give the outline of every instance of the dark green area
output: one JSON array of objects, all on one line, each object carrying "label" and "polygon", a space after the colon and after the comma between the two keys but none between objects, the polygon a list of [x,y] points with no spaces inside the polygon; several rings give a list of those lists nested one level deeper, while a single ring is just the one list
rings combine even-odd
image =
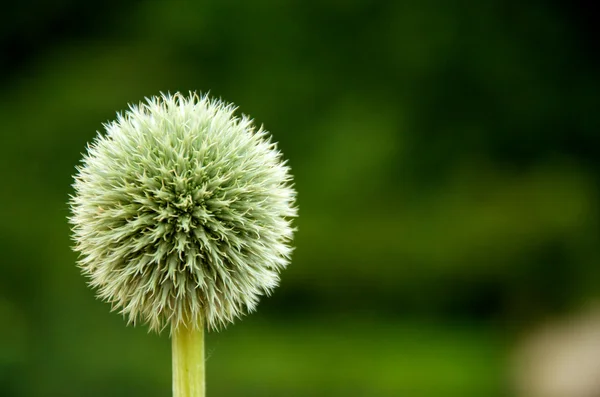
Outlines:
[{"label": "dark green area", "polygon": [[85,146],[115,113],[144,98],[162,92],[199,90],[235,103],[272,133],[293,168],[300,212],[293,264],[282,275],[282,286],[253,314],[208,339],[208,396],[334,396],[489,397],[510,395],[509,358],[518,336],[544,318],[572,311],[600,296],[600,160],[598,60],[587,13],[572,3],[434,1],[110,1],[99,4],[68,0],[53,2],[27,0],[5,6],[0,23],[0,167],[2,186],[0,197],[0,396],[21,397],[56,396],[170,396],[170,347],[168,335],[149,335],[143,327],[131,328],[94,297],[76,267],[67,221],[71,179]]}]

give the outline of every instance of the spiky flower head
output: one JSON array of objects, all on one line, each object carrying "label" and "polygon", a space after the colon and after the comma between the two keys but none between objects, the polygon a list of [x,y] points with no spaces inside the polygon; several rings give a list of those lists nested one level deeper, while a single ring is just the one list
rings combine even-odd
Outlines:
[{"label": "spiky flower head", "polygon": [[296,216],[295,195],[288,167],[266,131],[253,125],[247,116],[235,117],[235,106],[192,93],[187,97],[178,94],[150,98],[118,116],[117,120],[104,125],[106,132],[98,135],[85,154],[74,181],[75,193],[70,202],[72,214],[70,218],[80,266],[99,296],[125,315],[131,323],[144,322],[154,331],[168,326],[197,328],[206,324],[209,329],[218,329],[255,308],[261,295],[269,294],[279,281],[279,272],[289,263],[293,233],[290,220]]}]

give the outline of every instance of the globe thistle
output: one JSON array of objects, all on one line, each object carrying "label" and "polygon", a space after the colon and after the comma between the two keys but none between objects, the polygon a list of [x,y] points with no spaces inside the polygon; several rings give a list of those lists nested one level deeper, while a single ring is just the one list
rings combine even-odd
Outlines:
[{"label": "globe thistle", "polygon": [[123,313],[130,323],[145,322],[153,330],[160,330],[169,325],[174,327],[219,329],[255,308],[260,296],[270,293],[278,284],[280,271],[288,265],[292,249],[290,245],[293,235],[291,220],[297,213],[289,168],[266,131],[253,125],[253,121],[245,116],[235,117],[233,105],[191,93],[187,98],[178,93],[149,98],[105,125],[106,134],[100,134],[88,148],[75,178],[70,220],[80,267],[101,298]]}]

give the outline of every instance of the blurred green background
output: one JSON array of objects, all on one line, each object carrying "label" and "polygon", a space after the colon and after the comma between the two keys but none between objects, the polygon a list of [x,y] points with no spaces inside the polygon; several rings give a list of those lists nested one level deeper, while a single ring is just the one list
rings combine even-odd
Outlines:
[{"label": "blurred green background", "polygon": [[274,295],[260,303],[258,312],[207,338],[208,396],[344,396],[479,397],[512,396],[512,355],[522,336],[544,320],[578,310],[600,296],[600,164],[598,46],[592,38],[595,23],[582,2],[454,1],[169,1],[137,0],[96,2],[24,0],[3,5],[0,28],[0,178],[0,396],[21,397],[56,396],[170,396],[170,342],[167,334],[148,334],[144,327],[132,328],[95,297],[76,267],[66,217],[74,167],[102,124],[132,103],[160,92],[199,90],[232,102],[271,132],[293,168],[300,210],[293,260]]}]

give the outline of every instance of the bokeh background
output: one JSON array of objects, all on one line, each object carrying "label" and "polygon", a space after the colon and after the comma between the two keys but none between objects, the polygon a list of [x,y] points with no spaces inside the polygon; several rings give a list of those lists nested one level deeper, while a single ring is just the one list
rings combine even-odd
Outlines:
[{"label": "bokeh background", "polygon": [[103,2],[21,0],[2,5],[0,33],[0,396],[21,397],[169,396],[171,392],[170,342],[167,334],[148,334],[144,327],[130,328],[108,305],[96,300],[76,267],[67,217],[72,178],[85,146],[117,111],[158,92],[199,90],[235,103],[273,133],[294,171],[300,211],[294,258],[274,296],[262,300],[258,312],[207,338],[208,396],[535,397],[535,357],[523,364],[521,352],[540,327],[557,327],[591,308],[600,294],[600,208],[599,61],[593,12],[578,1],[363,1],[359,0],[279,1],[196,1],[110,0]]}]

